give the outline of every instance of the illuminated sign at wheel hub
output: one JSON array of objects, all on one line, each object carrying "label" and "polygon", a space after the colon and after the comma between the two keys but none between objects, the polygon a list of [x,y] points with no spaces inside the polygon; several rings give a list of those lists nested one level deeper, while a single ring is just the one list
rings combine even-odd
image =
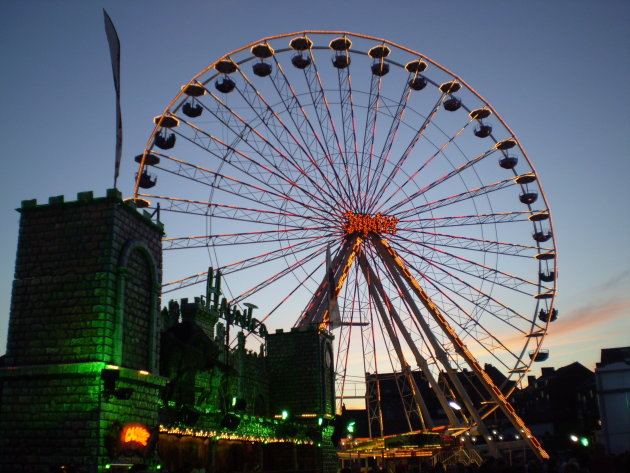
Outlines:
[{"label": "illuminated sign at wheel hub", "polygon": [[344,232],[349,235],[357,233],[367,237],[369,233],[386,234],[396,235],[396,226],[399,220],[395,217],[385,216],[379,213],[374,215],[366,214],[356,214],[352,212],[347,212],[343,215],[346,220],[343,227]]}]

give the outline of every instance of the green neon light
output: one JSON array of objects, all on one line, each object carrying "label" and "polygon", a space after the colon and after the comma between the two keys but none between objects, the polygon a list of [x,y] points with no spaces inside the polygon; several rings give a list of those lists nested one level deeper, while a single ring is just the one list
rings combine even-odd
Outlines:
[{"label": "green neon light", "polygon": [[288,419],[289,415],[289,412],[287,410],[283,410],[281,413],[281,417],[283,421],[284,420]]},{"label": "green neon light", "polygon": [[589,446],[589,442],[588,438],[584,437],[581,437],[580,440],[580,444],[585,447],[587,447]]},{"label": "green neon light", "polygon": [[227,325],[236,325],[263,338],[267,336],[268,332],[265,325],[260,321],[252,316],[254,308],[258,308],[255,304],[247,303],[242,304],[246,307],[244,312],[230,305],[225,297],[220,297],[223,292],[221,289],[221,274],[220,270],[215,271],[211,266],[208,272],[207,280],[205,309],[219,318],[224,319]]},{"label": "green neon light", "polygon": [[355,429],[355,421],[350,421],[352,422],[349,422],[346,429],[347,429],[347,432],[352,433],[354,433]]}]

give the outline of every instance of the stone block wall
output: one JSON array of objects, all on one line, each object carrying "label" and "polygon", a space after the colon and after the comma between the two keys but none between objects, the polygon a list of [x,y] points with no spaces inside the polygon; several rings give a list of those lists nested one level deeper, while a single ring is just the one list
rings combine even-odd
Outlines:
[{"label": "stone block wall", "polygon": [[[95,198],[91,192],[80,193],[74,202],[65,202],[63,197],[52,197],[47,204],[38,205],[36,201],[24,201],[20,209],[21,217],[6,355],[0,368],[0,472],[48,473],[63,465],[88,473],[104,471],[106,464],[129,453],[118,451],[108,439],[116,429],[128,422],[140,423],[157,432],[158,399],[165,380],[157,375],[159,290],[161,281],[161,224],[153,222],[148,214],[140,214],[132,204],[123,202],[118,190],[109,189],[105,197]],[[107,390],[102,376],[103,370],[115,370],[118,374],[114,389]],[[126,460],[132,463],[140,461],[137,456]]]},{"label": "stone block wall", "polygon": [[278,413],[285,409],[289,410],[292,415],[305,414],[309,413],[321,415],[328,414],[334,414],[334,383],[331,340],[332,336],[326,332],[313,327],[293,328],[290,333],[279,330],[267,336],[267,364],[271,387],[271,405],[274,412]]},{"label": "stone block wall", "polygon": [[77,466],[85,466],[90,456],[97,457],[99,452],[98,438],[94,433],[98,431],[99,421],[98,404],[100,388],[100,363],[87,363],[83,364],[43,366],[15,369],[3,374],[3,402],[0,422],[0,462],[0,472],[49,472],[52,468],[68,464],[69,460]]},{"label": "stone block wall", "polygon": [[[155,263],[156,271],[154,285],[159,286],[160,281],[162,229],[134,209],[132,205],[122,202],[120,192],[110,189],[105,198],[94,199],[91,192],[79,193],[77,201],[65,203],[62,196],[50,198],[48,205],[37,205],[37,201],[24,201],[20,210],[21,218],[6,359],[6,365],[28,365],[44,363],[64,363],[94,361],[116,362],[116,329],[117,305],[121,290],[120,285],[121,258],[125,245],[132,241],[144,241]],[[138,295],[132,292],[131,299]],[[146,332],[145,327],[138,327]]]}]

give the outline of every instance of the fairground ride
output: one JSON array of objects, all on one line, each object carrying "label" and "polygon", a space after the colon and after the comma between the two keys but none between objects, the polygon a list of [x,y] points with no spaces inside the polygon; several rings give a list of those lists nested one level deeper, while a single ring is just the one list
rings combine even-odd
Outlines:
[{"label": "fairground ride", "polygon": [[[173,280],[164,284],[164,294],[206,281],[208,265],[220,270],[232,306],[256,299],[258,315],[268,324],[318,325],[335,333],[338,405],[352,397],[349,379],[377,379],[365,393],[371,438],[385,436],[378,373],[397,373],[410,431],[414,422],[429,432],[437,423],[412,373],[420,370],[453,436],[473,432],[487,439],[490,450],[498,450],[486,421],[492,412],[501,412],[539,458],[547,454],[507,400],[533,364],[549,356],[541,346],[550,323],[556,318],[556,250],[549,207],[533,165],[514,133],[486,100],[458,76],[422,54],[382,39],[344,32],[309,31],[269,37],[233,51],[215,61],[185,84],[155,122],[154,130],[143,153],[136,158],[139,164],[134,194],[138,206],[159,209],[170,234],[164,239],[165,265]],[[504,374],[500,384],[487,373],[490,364]],[[474,384],[461,379],[461,372],[471,373]]]}]

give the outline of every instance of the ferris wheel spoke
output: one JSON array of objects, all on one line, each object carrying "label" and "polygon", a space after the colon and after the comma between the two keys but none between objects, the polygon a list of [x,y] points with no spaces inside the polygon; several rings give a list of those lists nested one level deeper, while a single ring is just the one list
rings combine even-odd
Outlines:
[{"label": "ferris wheel spoke", "polygon": [[[242,152],[234,149],[222,141],[215,137],[208,135],[210,139],[206,147],[195,140],[193,143],[219,159],[232,168],[249,177],[263,186],[257,189],[288,196],[292,190],[296,190],[306,197],[313,205],[305,203],[311,209],[329,208],[329,203],[296,182],[266,166]],[[154,153],[178,163],[176,171],[166,171],[189,178],[189,173],[183,172],[184,168],[194,167],[196,172],[194,178],[213,187],[218,188],[217,183],[220,179],[228,177],[222,174],[212,172],[207,169],[192,165],[176,158],[159,153]],[[200,174],[205,172],[209,174],[203,179]],[[244,159],[238,161],[232,158],[236,156]],[[275,178],[275,184],[271,183],[271,177]],[[160,165],[155,169],[164,169]],[[261,172],[253,172],[255,168]],[[277,189],[278,184],[283,188]],[[211,149],[211,144],[215,145]]]},{"label": "ferris wheel spoke", "polygon": [[[309,154],[314,157],[319,155],[324,157],[321,163],[315,165],[317,171],[331,188],[335,191],[339,198],[340,205],[351,199],[346,187],[341,181],[331,158],[326,151],[326,147],[322,143],[304,108],[300,102],[285,74],[282,67],[274,55],[276,67],[272,82],[273,86],[281,100],[285,110],[289,115],[297,132],[300,136],[304,145],[310,152]],[[330,180],[324,169],[333,174],[334,185]],[[345,197],[340,191],[344,191]]]},{"label": "ferris wheel spoke", "polygon": [[381,194],[377,192],[382,175],[385,167],[389,161],[390,154],[406,109],[411,93],[411,89],[407,81],[405,84],[384,142],[375,171],[376,179],[373,184],[366,191],[371,197],[367,208],[372,208],[375,202]]},{"label": "ferris wheel spoke", "polygon": [[398,221],[398,227],[399,231],[406,230],[411,226],[419,225],[423,228],[432,228],[455,227],[471,225],[475,225],[479,226],[486,225],[493,225],[523,221],[527,221],[531,215],[543,212],[539,210],[526,210],[522,211],[504,212],[499,213],[479,214],[460,216],[408,219]]},{"label": "ferris wheel spoke", "polygon": [[[466,315],[467,319],[464,323],[458,322],[451,317],[449,317],[471,340],[475,340],[475,344],[476,348],[482,350],[492,357],[498,364],[509,370],[521,365],[522,361],[522,353],[515,352],[502,342],[500,338],[496,335],[496,331],[488,329],[476,319],[451,297],[445,291],[452,292],[452,290],[441,283],[425,274],[425,280],[437,291],[448,300],[451,305]],[[506,324],[521,333],[524,338],[529,332],[528,328],[524,329],[510,323],[502,319]],[[475,302],[457,293],[455,295],[476,306]],[[493,313],[483,308],[483,311],[492,315]],[[448,316],[449,316],[449,310],[442,310]],[[506,355],[512,363],[505,360]]]},{"label": "ferris wheel spoke", "polygon": [[382,82],[381,77],[373,74],[371,80],[368,103],[365,120],[363,144],[361,155],[361,168],[368,168],[367,175],[365,178],[365,192],[359,197],[364,209],[367,209],[368,197],[368,191],[371,185],[372,169],[371,163],[374,152],[374,141],[377,130],[377,122],[380,99],[380,94]]},{"label": "ferris wheel spoke", "polygon": [[289,245],[284,245],[277,249],[243,259],[242,260],[227,264],[218,269],[222,270],[222,274],[227,275],[264,264],[291,256],[296,256],[300,253],[316,248],[315,253],[320,253],[322,251],[322,244],[325,250],[325,245],[321,240],[325,237],[316,237],[306,241]]},{"label": "ferris wheel spoke", "polygon": [[290,219],[296,223],[286,223],[282,225],[286,228],[297,229],[304,229],[304,221],[315,222],[327,222],[327,220],[321,218],[282,211],[274,211],[266,209],[261,209],[233,206],[208,202],[182,199],[171,197],[142,193],[137,196],[150,199],[157,199],[166,204],[160,206],[159,210],[168,212],[181,213],[206,217],[211,216],[218,218],[234,221],[239,221],[273,226],[277,226],[279,217]]},{"label": "ferris wheel spoke", "polygon": [[285,228],[273,230],[263,231],[209,235],[182,237],[162,238],[162,251],[215,246],[233,246],[254,244],[275,243],[281,238],[285,241],[303,240],[311,237],[308,232],[323,232],[329,230],[329,227],[322,226],[320,227],[313,227],[295,228],[291,229]]},{"label": "ferris wheel spoke", "polygon": [[[425,167],[444,151],[449,145],[453,143],[458,136],[468,127],[471,122],[470,120],[447,141],[433,154],[411,175],[403,182],[401,184],[397,185],[393,192],[384,199],[381,202],[374,212],[378,212],[390,202],[398,193],[403,191],[407,186],[411,184],[414,180],[425,168]],[[392,172],[382,187],[376,194],[384,197],[387,190],[394,181],[394,178],[402,167],[396,167]],[[375,204],[379,202],[376,200]]]},{"label": "ferris wheel spoke", "polygon": [[[312,280],[315,274],[320,268],[316,266],[316,267],[306,274],[306,276],[299,281],[284,297],[280,298],[279,302],[261,319],[261,323],[263,323],[268,319],[278,310],[286,304],[289,299],[295,295],[301,287],[302,288],[309,280]],[[320,257],[322,253],[316,252],[313,258],[317,258],[318,254]],[[243,299],[239,296],[235,301]]]},{"label": "ferris wheel spoke", "polygon": [[[280,149],[248,122],[213,94],[211,94],[220,107],[218,111],[214,110],[213,115],[229,130],[237,137],[235,141],[242,142],[257,155],[258,159],[254,159],[236,148],[233,144],[227,144],[196,126],[186,121],[196,134],[192,142],[211,153],[215,157],[229,165],[235,166],[232,159],[235,155],[246,160],[248,170],[239,169],[244,172],[249,172],[253,169],[260,170],[261,175],[270,177],[274,176],[292,188],[297,189],[310,199],[329,205],[330,203],[319,196],[325,196],[332,201],[336,202],[332,195],[309,176],[307,172],[295,162],[295,156],[299,156],[303,149],[286,149],[291,140],[273,133],[282,130],[287,133],[295,140],[294,136],[289,132],[282,122],[273,130],[272,135],[283,150]],[[272,108],[268,106],[263,108],[264,115],[260,115],[259,109],[252,104],[247,102],[257,115],[258,121],[271,131],[271,124],[276,122],[269,117],[278,118]],[[313,186],[314,190],[308,190],[303,186],[298,184],[298,178],[302,178]],[[246,100],[246,89],[238,89],[242,97]],[[241,128],[235,128],[230,124],[234,119]],[[264,101],[259,93],[256,97]]]},{"label": "ferris wheel spoke", "polygon": [[165,283],[162,284],[162,294],[166,294],[172,292],[188,287],[201,283],[207,283],[208,271],[203,272],[192,275],[176,280]]},{"label": "ferris wheel spoke", "polygon": [[[261,162],[266,162],[270,168],[275,170],[283,179],[292,183],[297,187],[296,179],[293,179],[286,174],[287,171],[291,172],[291,168],[298,171],[298,177],[308,175],[288,156],[295,156],[296,153],[284,153],[259,132],[255,126],[256,122],[267,125],[270,120],[269,115],[273,115],[270,108],[263,114],[257,116],[257,120],[248,121],[239,115],[214,93],[210,92],[208,96],[213,100],[201,103],[223,127],[225,131],[229,131],[236,139],[229,145],[220,142],[225,149],[219,149],[218,159],[229,164],[234,154],[237,150],[237,145],[242,142],[247,147],[256,154]],[[185,122],[195,130],[195,136],[186,138],[204,148],[211,146],[217,139],[187,121]],[[333,199],[330,194],[313,180],[308,178],[306,179],[318,189],[316,193]],[[312,192],[307,192],[303,186],[298,186],[311,200],[316,195]],[[258,163],[255,159],[249,158],[249,162]],[[285,165],[287,162],[291,166],[287,169]],[[284,142],[278,139],[279,144]],[[253,110],[257,109],[250,105]],[[240,155],[245,155],[240,151]]]},{"label": "ferris wheel spoke", "polygon": [[350,162],[354,160],[355,173],[348,178],[350,182],[355,181],[357,187],[354,200],[357,209],[359,207],[359,197],[361,196],[362,178],[361,167],[359,163],[357,135],[354,108],[354,101],[352,91],[352,83],[350,73],[350,66],[342,69],[337,69],[341,113],[344,145],[344,151],[346,158],[346,167],[350,169]]},{"label": "ferris wheel spoke", "polygon": [[[450,279],[453,283],[458,285],[451,289],[454,294],[459,294],[462,288],[469,290],[476,294],[489,304],[494,304],[487,313],[504,322],[509,319],[522,320],[528,327],[531,323],[531,317],[528,317],[518,312],[479,288],[448,270],[452,269],[440,262],[437,263],[434,261],[420,256],[421,259],[440,272],[446,277],[442,280]],[[411,252],[398,243],[393,243],[399,249],[399,254],[403,252],[410,254]],[[413,266],[417,274],[421,274],[423,278],[428,277],[425,272],[421,272]],[[485,312],[486,303],[483,307],[478,303],[473,303]],[[500,317],[500,312],[505,315],[505,318]],[[411,253],[415,256],[419,255]],[[471,274],[462,271],[469,275]],[[408,263],[410,261],[404,260]]]},{"label": "ferris wheel spoke", "polygon": [[[249,135],[254,131],[257,124],[255,121],[246,122],[232,110],[218,97],[202,85],[204,92],[204,100],[198,99],[196,103],[204,110],[211,114],[223,128],[226,133],[229,132],[232,136],[232,140],[228,149],[222,159],[227,162],[242,141],[247,145]],[[170,113],[179,120],[183,120],[186,125],[190,127],[193,133],[192,136],[186,136],[179,132],[180,136],[185,136],[188,141],[195,142],[207,143],[211,135],[193,124],[189,120],[183,119],[181,116]],[[152,141],[154,150],[157,145],[156,139]],[[265,155],[261,157],[265,160]]]},{"label": "ferris wheel spoke", "polygon": [[[263,125],[271,134],[284,151],[283,156],[286,160],[298,174],[300,178],[306,179],[311,185],[337,205],[342,203],[327,190],[322,187],[308,172],[308,168],[311,166],[318,168],[318,164],[310,153],[287,126],[269,102],[244,73],[239,69],[241,75],[249,87],[237,89],[241,96],[255,113]],[[265,138],[265,142],[269,147],[273,147]],[[302,165],[298,164],[297,159],[301,161]]]},{"label": "ferris wheel spoke", "polygon": [[[256,267],[282,259],[286,260],[288,256],[297,258],[298,254],[315,249],[315,250],[295,263],[286,266],[282,271],[267,279],[265,283],[263,283],[231,299],[236,303],[240,302],[246,297],[270,285],[284,275],[292,273],[294,269],[301,266],[315,257],[321,254],[322,249],[321,237],[310,240],[298,244],[288,245],[273,251],[240,260],[217,268],[225,276]],[[195,275],[190,278],[196,278]]]},{"label": "ferris wheel spoke", "polygon": [[467,169],[478,163],[496,151],[496,148],[492,148],[479,155],[456,168],[429,184],[408,196],[395,204],[388,209],[388,213],[391,213],[398,209],[405,204],[413,202],[416,198],[424,194],[430,190],[447,181],[453,177],[458,175]]},{"label": "ferris wheel spoke", "polygon": [[403,219],[408,216],[422,214],[420,213],[428,212],[464,201],[489,194],[489,193],[517,185],[512,177],[504,180],[485,185],[478,188],[450,196],[428,203],[416,206],[417,207],[400,211],[397,215],[398,219]]},{"label": "ferris wheel spoke", "polygon": [[[203,185],[219,190],[240,199],[247,200],[277,210],[281,210],[283,205],[287,204],[297,207],[302,207],[321,217],[326,216],[330,218],[332,214],[327,210],[327,206],[314,206],[287,195],[281,191],[277,192],[221,173],[215,172],[200,166],[196,166],[167,155],[159,154],[168,161],[155,166],[155,168],[171,174],[191,180]],[[165,164],[172,165],[172,169],[166,168]]]},{"label": "ferris wheel spoke", "polygon": [[423,241],[431,245],[435,246],[482,252],[483,253],[494,253],[509,256],[516,256],[530,259],[533,255],[542,251],[552,251],[552,248],[542,247],[512,243],[469,237],[458,235],[430,232],[420,229],[408,228],[403,231],[399,230],[400,234],[406,233],[422,235],[421,237]]},{"label": "ferris wheel spoke", "polygon": [[[494,284],[532,297],[538,293],[539,283],[527,280],[496,269],[480,263],[439,249],[423,243],[419,243],[412,240],[400,238],[410,243],[430,250],[432,257],[422,256],[410,250],[407,245],[403,245],[397,241],[396,245],[404,251],[417,257],[424,261],[431,262],[473,277],[482,281],[491,277]],[[537,289],[533,292],[526,291],[526,288]]]},{"label": "ferris wheel spoke", "polygon": [[308,50],[311,60],[311,66],[303,69],[312,104],[314,108],[325,147],[329,156],[333,156],[337,152],[344,166],[347,167],[345,160],[345,152],[340,142],[324,89],[321,77],[317,68],[317,62],[312,50]]},{"label": "ferris wheel spoke", "polygon": [[[513,317],[509,318],[503,318],[499,317],[493,308],[486,304],[479,301],[470,290],[462,290],[460,287],[451,287],[443,282],[448,281],[451,275],[446,271],[448,277],[444,278],[429,275],[428,272],[418,272],[417,268],[407,260],[404,260],[410,268],[422,275],[423,280],[428,282],[440,296],[440,300],[437,303],[443,314],[459,327],[470,335],[472,326],[484,331],[488,337],[496,338],[492,331],[485,328],[480,321],[480,317],[476,317],[463,307],[462,302],[476,308],[478,312],[482,312],[488,315],[490,319],[497,319],[503,324],[509,326],[524,336],[529,332],[529,325],[532,321],[526,318],[520,318],[525,322],[522,327],[515,324],[518,319]],[[484,341],[479,339],[479,334],[475,333],[474,339],[482,345]],[[461,287],[466,289],[466,283],[462,282]],[[495,343],[503,345],[501,341],[497,339]],[[456,317],[459,313],[463,314],[463,317]],[[484,297],[484,301],[491,300],[487,297]],[[438,265],[438,271],[444,272]],[[434,296],[432,299],[434,302],[438,299]],[[468,285],[468,289],[475,287]]]},{"label": "ferris wheel spoke", "polygon": [[[323,138],[327,148],[327,156],[329,156],[334,170],[338,167],[334,162],[333,156],[338,153],[342,168],[345,174],[345,184],[347,188],[346,194],[356,207],[358,204],[358,193],[354,188],[354,184],[350,174],[348,145],[345,141],[342,146],[324,89],[321,77],[317,68],[317,61],[312,49],[309,52],[311,60],[311,66],[303,70],[313,106],[317,116]],[[350,85],[349,68],[346,68],[348,85],[348,89]],[[344,131],[344,135],[346,135],[345,125],[345,118],[342,116]],[[353,153],[356,160],[356,147]],[[351,101],[351,95],[347,98]],[[338,70],[340,75],[342,70]],[[356,137],[354,146],[356,146]]]},{"label": "ferris wheel spoke", "polygon": [[[396,163],[393,165],[392,169],[384,181],[382,188],[375,192],[375,197],[379,197],[385,195],[385,192],[407,160],[415,148],[416,145],[423,136],[439,109],[446,95],[442,95],[437,101],[430,113],[425,119],[414,135]],[[405,184],[411,180],[411,177],[407,182],[398,188],[386,201],[379,205],[378,209],[380,210]],[[446,143],[442,148],[443,150],[452,140]],[[419,169],[413,176],[417,175],[420,171]],[[377,201],[372,204],[375,205]]]},{"label": "ferris wheel spoke", "polygon": [[[260,283],[248,289],[232,299],[233,303],[239,303],[245,299],[273,284],[277,282],[286,276],[295,272],[299,268],[321,255],[322,249],[318,244],[313,251],[290,265],[288,265],[280,271],[267,278]],[[300,251],[311,250],[313,246],[311,246]],[[230,274],[231,271],[227,270],[223,274]],[[278,257],[285,257],[286,253]],[[238,271],[244,269],[244,267],[240,267]],[[277,256],[272,259],[278,259]],[[299,288],[301,284],[295,288]],[[294,256],[297,253],[293,253]]]}]

